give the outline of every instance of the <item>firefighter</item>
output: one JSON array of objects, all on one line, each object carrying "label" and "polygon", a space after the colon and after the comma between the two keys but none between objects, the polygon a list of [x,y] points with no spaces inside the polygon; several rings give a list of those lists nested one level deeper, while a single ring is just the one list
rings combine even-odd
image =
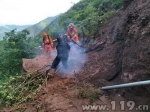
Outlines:
[{"label": "firefighter", "polygon": [[56,35],[57,40],[57,44],[56,48],[57,52],[57,55],[52,63],[52,65],[50,69],[46,71],[46,74],[52,77],[54,77],[55,73],[59,63],[62,62],[63,67],[66,69],[68,69],[68,59],[69,55],[70,47],[68,43],[68,39],[67,39],[66,35],[64,35],[63,31],[58,31],[56,32],[57,34],[56,33],[57,37]]},{"label": "firefighter", "polygon": [[42,44],[44,45],[44,49],[45,53],[48,53],[49,51],[52,52],[53,50],[53,41],[50,35],[46,34],[46,32],[44,32],[42,33],[43,37],[43,43]]},{"label": "firefighter", "polygon": [[78,34],[78,32],[76,28],[75,28],[73,23],[70,23],[67,30],[67,36],[69,41],[71,42],[72,41],[80,45]]}]

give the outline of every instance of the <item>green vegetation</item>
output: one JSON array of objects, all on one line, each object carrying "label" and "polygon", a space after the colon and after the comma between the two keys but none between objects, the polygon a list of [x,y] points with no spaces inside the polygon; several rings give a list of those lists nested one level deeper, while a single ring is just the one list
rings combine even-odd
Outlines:
[{"label": "green vegetation", "polygon": [[31,25],[3,25],[5,26],[0,26],[0,40],[2,40],[5,35],[4,31],[5,32],[9,32],[14,29],[18,29],[16,30],[20,31],[30,26]]},{"label": "green vegetation", "polygon": [[0,41],[1,45],[2,43],[0,50],[1,48],[0,57],[0,68],[1,74],[10,74],[14,73],[12,74],[20,73],[22,70],[22,58],[30,58],[35,56],[35,52],[33,51],[37,51],[35,49],[36,44],[34,42],[32,38],[27,38],[27,35],[30,33],[26,30],[24,30],[22,31],[17,33],[16,30],[13,30],[10,32],[5,33],[5,36],[3,41]]},{"label": "green vegetation", "polygon": [[86,83],[83,83],[83,85],[79,87],[79,96],[83,98],[88,98],[90,103],[93,103],[97,98],[98,100],[100,96],[99,91],[97,88],[95,88],[92,86]]},{"label": "green vegetation", "polygon": [[[33,52],[37,50],[36,49],[35,47],[37,46],[35,43],[33,38],[27,38],[27,35],[30,33],[26,30],[24,30],[20,32],[16,32],[16,30],[12,30],[12,31],[5,33],[5,36],[1,42],[0,40],[0,51],[1,49],[0,56],[0,83],[1,81],[0,88],[0,106],[11,106],[19,102],[20,101],[22,102],[27,100],[28,98],[28,97],[24,95],[28,93],[28,94],[33,91],[36,91],[38,85],[37,85],[32,84],[36,82],[39,80],[35,79],[30,80],[30,75],[25,74],[23,76],[22,69],[22,58],[31,58],[35,56],[36,52]],[[26,82],[22,83],[22,82],[28,80],[28,82]],[[21,83],[20,88],[18,85]],[[29,86],[32,85],[34,86]]]},{"label": "green vegetation", "polygon": [[[61,15],[58,19],[54,21],[48,26],[47,27],[47,28],[43,30],[49,33],[48,34],[52,35],[52,37],[54,37],[53,33],[56,29],[61,28],[62,28],[66,31],[68,26],[70,22],[73,22],[78,30],[80,38],[82,38],[82,34],[84,30],[84,32],[85,34],[91,36],[96,37],[97,34],[99,34],[99,30],[102,25],[107,22],[109,18],[121,8],[122,8],[123,4],[123,0],[81,0],[80,2],[76,4],[69,10],[65,13]],[[83,28],[83,31],[82,30]]]},{"label": "green vegetation", "polygon": [[8,77],[7,80],[3,80],[3,81],[0,85],[0,107],[2,106],[4,107],[19,106],[19,104],[25,103],[30,100],[30,101],[32,100],[33,101],[37,93],[40,92],[41,88],[41,85],[45,82],[44,78],[42,74],[36,74],[36,71],[35,73],[21,74],[16,74],[18,75]]},{"label": "green vegetation", "polygon": [[41,31],[45,28],[55,19],[59,16],[58,14],[58,16],[50,17],[47,18],[34,25],[27,28],[26,29],[31,33],[27,36],[31,37],[33,37],[37,36],[37,34],[41,33]]}]

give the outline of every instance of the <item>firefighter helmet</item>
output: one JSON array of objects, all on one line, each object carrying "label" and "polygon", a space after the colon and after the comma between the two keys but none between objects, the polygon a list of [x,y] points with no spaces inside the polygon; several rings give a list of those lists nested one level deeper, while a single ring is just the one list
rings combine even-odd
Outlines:
[{"label": "firefighter helmet", "polygon": [[74,24],[72,23],[70,23],[69,26],[69,28],[74,28]]},{"label": "firefighter helmet", "polygon": [[46,32],[43,32],[42,34],[43,36],[47,35]]}]

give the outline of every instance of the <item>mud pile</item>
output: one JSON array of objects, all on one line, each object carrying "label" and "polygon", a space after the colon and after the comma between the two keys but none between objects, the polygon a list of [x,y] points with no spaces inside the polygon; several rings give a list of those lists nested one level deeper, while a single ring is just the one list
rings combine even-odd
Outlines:
[{"label": "mud pile", "polygon": [[[119,84],[131,82],[142,81],[149,80],[150,76],[150,20],[150,0],[133,0],[127,3],[124,8],[123,8],[117,13],[111,17],[107,23],[102,26],[99,30],[101,34],[97,40],[91,46],[94,51],[88,53],[89,58],[80,74],[79,73],[78,79],[86,81],[92,83],[98,87],[116,84]],[[125,99],[130,100],[136,101],[138,103],[149,104],[150,86],[145,86],[141,87],[134,87],[122,89],[114,90],[110,91],[116,93],[114,94],[121,93]],[[112,95],[114,93],[109,93]]]},{"label": "mud pile", "polygon": [[148,0],[133,0],[133,1],[129,3],[126,7],[122,9],[116,14],[111,17],[107,24],[106,24],[98,31],[102,33],[92,46],[95,50],[89,53],[88,52],[89,57],[88,61],[85,65],[84,69],[81,76],[85,75],[90,77],[89,79],[90,81],[95,80],[93,81],[103,78],[109,81],[113,80],[117,77],[121,77],[125,82],[136,81],[140,81],[149,79],[150,73],[150,40],[150,1]]}]

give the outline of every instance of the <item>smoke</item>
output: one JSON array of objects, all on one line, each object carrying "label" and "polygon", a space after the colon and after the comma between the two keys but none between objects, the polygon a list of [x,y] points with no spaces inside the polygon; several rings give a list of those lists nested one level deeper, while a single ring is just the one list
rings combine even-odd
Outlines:
[{"label": "smoke", "polygon": [[83,66],[87,59],[87,55],[84,53],[84,49],[73,43],[70,43],[71,49],[70,48],[68,63],[69,69],[66,70],[62,65],[62,63],[60,63],[58,69],[57,68],[57,73],[60,75],[74,76],[74,75],[79,73],[81,70]]},{"label": "smoke", "polygon": [[54,60],[57,55],[57,51],[53,50],[50,54],[50,55]]}]

